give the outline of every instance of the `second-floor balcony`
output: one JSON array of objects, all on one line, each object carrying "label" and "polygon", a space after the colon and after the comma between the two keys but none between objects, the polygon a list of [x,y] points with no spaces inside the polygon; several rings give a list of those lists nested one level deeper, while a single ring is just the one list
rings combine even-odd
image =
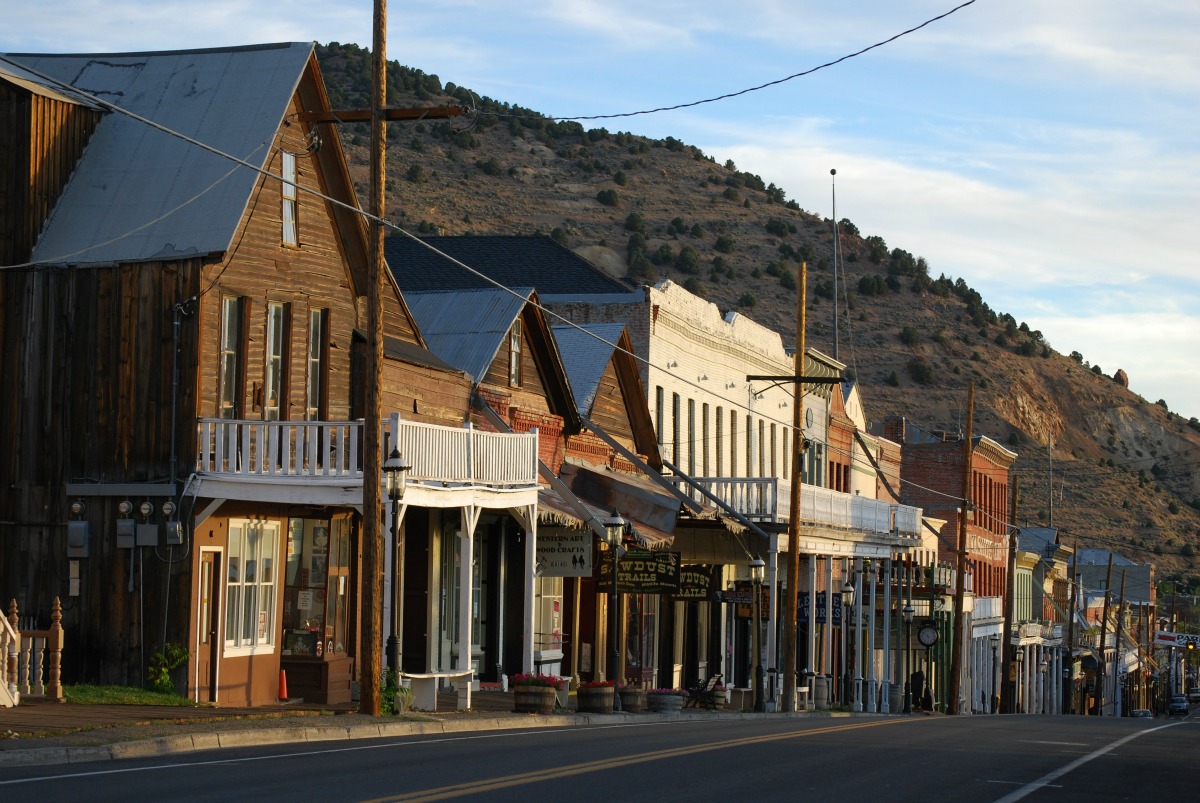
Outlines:
[{"label": "second-floor balcony", "polygon": [[[882,536],[889,535],[911,538],[919,537],[921,512],[919,508],[848,494],[810,485],[801,485],[801,524]],[[790,483],[771,478],[700,477],[691,480],[750,520],[762,522],[776,522],[789,518]],[[697,501],[707,501],[703,494],[680,477],[670,477],[682,490]]]},{"label": "second-floor balcony", "polygon": [[[361,503],[363,478],[363,421],[278,421],[215,419],[198,420],[196,475],[209,486],[220,483],[220,494],[226,498],[329,502],[332,498],[355,497]],[[440,490],[480,488],[495,491],[537,489],[537,433],[499,433],[479,431],[471,426],[453,427],[401,420],[396,415],[382,422],[383,459],[395,444],[411,468],[406,478],[410,486]]]}]

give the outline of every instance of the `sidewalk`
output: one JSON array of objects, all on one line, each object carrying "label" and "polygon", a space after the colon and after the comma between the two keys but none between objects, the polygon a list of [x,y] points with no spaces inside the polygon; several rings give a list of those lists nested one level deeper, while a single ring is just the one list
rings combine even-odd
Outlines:
[{"label": "sidewalk", "polygon": [[755,717],[764,715],[738,712],[713,712],[686,710],[679,715],[639,714],[581,714],[568,710],[548,716],[512,712],[512,694],[500,692],[476,692],[471,711],[454,711],[454,694],[443,695],[437,712],[416,712],[403,716],[373,717],[357,713],[356,708],[290,704],[244,709],[201,707],[86,705],[31,700],[13,708],[0,708],[0,767],[91,762],[164,755],[229,747],[361,739],[526,728],[562,727],[623,721],[644,722],[662,718],[674,720]]}]

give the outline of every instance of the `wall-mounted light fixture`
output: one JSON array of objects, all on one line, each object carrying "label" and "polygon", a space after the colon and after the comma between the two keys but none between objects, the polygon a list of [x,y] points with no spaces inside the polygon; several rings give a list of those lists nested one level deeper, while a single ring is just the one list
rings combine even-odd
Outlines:
[{"label": "wall-mounted light fixture", "polygon": [[669,369],[678,367],[678,362],[676,361],[669,361],[666,366],[668,370]]}]

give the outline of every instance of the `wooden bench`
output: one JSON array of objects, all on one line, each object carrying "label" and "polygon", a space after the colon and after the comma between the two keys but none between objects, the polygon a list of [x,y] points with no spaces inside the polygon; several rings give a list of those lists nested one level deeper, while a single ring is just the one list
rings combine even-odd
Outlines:
[{"label": "wooden bench", "polygon": [[684,707],[698,708],[702,707],[712,710],[716,710],[716,697],[718,693],[715,688],[721,684],[723,675],[718,672],[709,676],[707,680],[687,689],[689,696]]},{"label": "wooden bench", "polygon": [[458,693],[458,710],[464,710],[470,707],[470,695],[471,683],[474,671],[468,669],[426,673],[400,673],[401,680],[408,680],[413,692],[413,708],[433,712],[437,710],[438,689],[440,680],[445,679],[464,682],[455,682]]}]

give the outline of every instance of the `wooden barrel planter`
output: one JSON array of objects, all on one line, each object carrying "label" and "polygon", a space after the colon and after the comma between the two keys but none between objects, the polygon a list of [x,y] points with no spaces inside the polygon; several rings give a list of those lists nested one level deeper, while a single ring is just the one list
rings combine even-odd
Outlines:
[{"label": "wooden barrel planter", "polygon": [[556,691],[553,687],[537,686],[514,686],[514,711],[520,713],[528,713],[549,714],[553,713],[556,700]]},{"label": "wooden barrel planter", "polygon": [[647,696],[649,710],[654,713],[677,714],[681,711],[685,698],[676,694],[658,694],[650,693]]},{"label": "wooden barrel planter", "polygon": [[614,707],[614,687],[582,687],[577,690],[577,710],[581,713],[613,713]]},{"label": "wooden barrel planter", "polygon": [[640,713],[645,711],[647,707],[647,695],[645,689],[635,688],[621,688],[619,691],[619,696],[622,712],[627,713]]}]

